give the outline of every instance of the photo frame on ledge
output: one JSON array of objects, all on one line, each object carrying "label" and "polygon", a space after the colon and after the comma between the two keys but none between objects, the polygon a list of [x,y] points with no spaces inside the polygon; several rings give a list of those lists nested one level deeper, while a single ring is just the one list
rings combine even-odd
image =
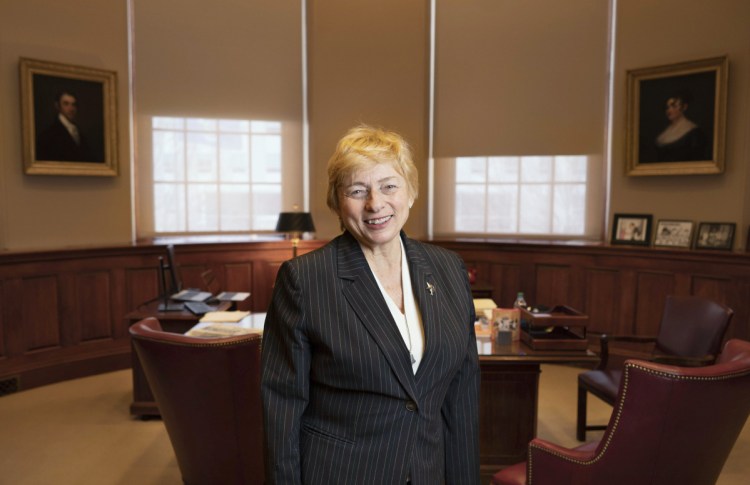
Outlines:
[{"label": "photo frame on ledge", "polygon": [[116,176],[118,172],[117,129],[116,72],[34,59],[21,58],[19,63],[24,167],[24,172],[29,175]]},{"label": "photo frame on ledge", "polygon": [[613,222],[611,244],[616,245],[650,246],[651,237],[652,215],[642,214],[615,214]]},{"label": "photo frame on ledge", "polygon": [[728,60],[726,56],[667,65],[631,70],[627,71],[627,109],[626,144],[627,174],[631,176],[718,174],[724,172],[724,158],[727,104]]},{"label": "photo frame on ledge", "polygon": [[698,227],[695,244],[695,249],[730,250],[733,248],[736,227],[736,223],[710,222],[701,222]]},{"label": "photo frame on ledge", "polygon": [[658,247],[687,248],[691,247],[694,225],[693,221],[679,220],[659,220],[656,227],[654,239],[654,246]]}]

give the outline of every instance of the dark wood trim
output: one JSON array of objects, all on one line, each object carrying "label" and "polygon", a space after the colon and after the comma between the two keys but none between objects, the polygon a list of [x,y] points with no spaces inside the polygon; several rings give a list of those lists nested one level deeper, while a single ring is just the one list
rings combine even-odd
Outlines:
[{"label": "dark wood trim", "polygon": [[[750,340],[750,299],[750,253],[649,248],[548,242],[473,240],[437,240],[432,243],[454,250],[464,258],[467,266],[477,268],[477,279],[490,287],[492,298],[501,306],[511,306],[517,291],[524,291],[529,304],[566,303],[590,316],[589,334],[595,339],[599,333],[650,335],[656,330],[666,294],[695,294],[709,297],[734,309],[735,316],[727,336]],[[28,252],[12,251],[0,252],[0,379],[18,377],[22,389],[129,366],[130,345],[124,315],[158,296],[158,257],[165,254],[165,245],[141,242],[130,246],[61,249]],[[212,269],[223,288],[253,293],[241,309],[264,313],[267,307],[278,267],[293,254],[289,240],[209,242],[175,241],[175,254],[185,286],[202,286],[201,272]],[[642,356],[643,348],[612,349],[614,356]],[[323,245],[326,241],[300,241],[300,255]]]}]

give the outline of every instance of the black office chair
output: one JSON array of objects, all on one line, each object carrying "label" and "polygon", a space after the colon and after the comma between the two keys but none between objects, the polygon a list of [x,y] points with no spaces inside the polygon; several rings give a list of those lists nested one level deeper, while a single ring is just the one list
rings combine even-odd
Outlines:
[{"label": "black office chair", "polygon": [[625,336],[601,336],[601,361],[596,369],[581,373],[578,377],[578,398],[576,436],[579,441],[585,441],[586,431],[607,429],[605,425],[587,425],[587,393],[591,393],[610,405],[614,405],[622,377],[622,368],[612,368],[609,364],[609,341],[646,342],[655,343],[650,360],[654,362],[685,367],[692,366],[701,366],[713,364],[720,351],[725,334],[733,315],[733,310],[710,300],[693,296],[672,296],[667,297],[657,337]]}]

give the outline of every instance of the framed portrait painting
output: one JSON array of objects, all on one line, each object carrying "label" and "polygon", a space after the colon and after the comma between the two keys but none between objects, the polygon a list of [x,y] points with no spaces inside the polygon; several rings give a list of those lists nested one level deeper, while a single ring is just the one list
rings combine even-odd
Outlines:
[{"label": "framed portrait painting", "polygon": [[736,224],[732,223],[706,222],[701,222],[698,227],[696,238],[695,247],[697,249],[731,250],[733,246]]},{"label": "framed portrait painting", "polygon": [[650,246],[651,234],[652,216],[643,214],[615,214],[613,223],[611,244],[625,245]]},{"label": "framed portrait painting", "polygon": [[627,174],[633,176],[714,174],[722,173],[724,169],[728,67],[728,60],[726,56],[695,61],[633,70],[627,72],[627,123],[626,142]]},{"label": "framed portrait painting", "polygon": [[694,225],[692,221],[676,220],[659,220],[656,227],[654,241],[654,246],[662,247],[685,248],[690,248],[692,240],[693,230]]},{"label": "framed portrait painting", "polygon": [[118,174],[117,136],[116,72],[34,59],[20,58],[20,83],[24,168],[25,174],[34,175],[113,176]]}]

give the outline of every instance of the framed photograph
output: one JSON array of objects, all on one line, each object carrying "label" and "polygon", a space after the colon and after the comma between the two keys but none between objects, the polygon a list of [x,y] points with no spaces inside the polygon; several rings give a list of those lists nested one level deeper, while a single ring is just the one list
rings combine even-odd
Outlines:
[{"label": "framed photograph", "polygon": [[611,244],[649,246],[650,244],[651,236],[652,216],[641,214],[615,214],[614,217]]},{"label": "framed photograph", "polygon": [[20,58],[20,83],[24,169],[26,175],[116,176],[118,171],[117,150],[117,133],[116,72],[25,58]]},{"label": "framed photograph", "polygon": [[627,123],[626,142],[627,174],[633,176],[716,174],[724,172],[725,132],[727,105],[728,60],[727,56],[627,71]]},{"label": "framed photograph", "polygon": [[736,224],[734,223],[723,223],[701,222],[698,227],[695,245],[695,249],[706,249],[731,250],[733,246]]},{"label": "framed photograph", "polygon": [[654,240],[654,246],[681,248],[690,248],[691,246],[694,225],[692,221],[670,220],[659,220],[657,224]]}]

